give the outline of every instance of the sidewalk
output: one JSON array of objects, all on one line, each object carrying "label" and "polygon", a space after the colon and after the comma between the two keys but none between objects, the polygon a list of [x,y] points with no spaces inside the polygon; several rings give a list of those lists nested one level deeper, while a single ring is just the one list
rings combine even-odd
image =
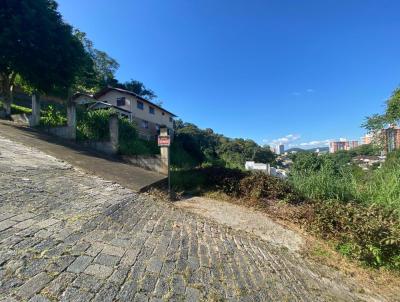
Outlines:
[{"label": "sidewalk", "polygon": [[6,121],[0,120],[0,136],[23,144],[27,146],[36,148],[59,159],[67,162],[74,166],[96,175],[110,181],[114,181],[134,191],[139,192],[150,185],[159,181],[166,177],[155,172],[148,171],[138,167],[124,163],[116,157],[106,156],[91,150],[75,143],[66,141],[56,137],[39,132],[31,128]]}]

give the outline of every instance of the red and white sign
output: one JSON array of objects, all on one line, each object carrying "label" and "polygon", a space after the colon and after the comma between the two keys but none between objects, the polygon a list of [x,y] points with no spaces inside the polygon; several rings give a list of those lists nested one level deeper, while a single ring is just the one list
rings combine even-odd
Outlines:
[{"label": "red and white sign", "polygon": [[162,147],[166,147],[170,146],[170,136],[158,136],[158,146]]}]

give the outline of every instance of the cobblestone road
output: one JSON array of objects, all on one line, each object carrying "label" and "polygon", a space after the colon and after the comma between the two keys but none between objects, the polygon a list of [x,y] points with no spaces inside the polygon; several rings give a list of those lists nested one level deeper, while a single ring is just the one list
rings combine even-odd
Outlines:
[{"label": "cobblestone road", "polygon": [[321,275],[319,267],[287,251],[278,249],[247,233],[241,233],[190,214],[166,204],[132,192],[118,185],[84,173],[41,152],[10,141],[0,137],[0,300],[33,301],[248,301],[356,301],[366,297],[356,293],[360,290],[350,282],[337,282],[334,272],[329,277]]}]

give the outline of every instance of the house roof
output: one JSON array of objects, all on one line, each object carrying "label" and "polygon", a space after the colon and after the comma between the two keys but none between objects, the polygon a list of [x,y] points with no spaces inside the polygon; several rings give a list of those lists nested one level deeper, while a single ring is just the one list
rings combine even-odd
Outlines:
[{"label": "house roof", "polygon": [[126,94],[131,95],[141,100],[142,101],[147,103],[154,107],[171,115],[174,117],[176,117],[176,115],[170,112],[148,100],[131,91],[119,88],[111,87],[106,87],[95,94],[94,97],[96,99],[104,95],[110,91],[115,91]]},{"label": "house roof", "polygon": [[87,103],[96,101],[97,100],[93,97],[94,96],[89,94],[79,92],[75,93],[72,97],[72,100],[75,102],[77,102],[78,99],[82,97],[86,102]]},{"label": "house roof", "polygon": [[111,104],[105,102],[97,101],[89,106],[88,109],[103,108],[112,108],[116,110],[116,111],[120,111],[129,114],[131,114],[131,111],[125,109],[120,107],[115,106]]}]

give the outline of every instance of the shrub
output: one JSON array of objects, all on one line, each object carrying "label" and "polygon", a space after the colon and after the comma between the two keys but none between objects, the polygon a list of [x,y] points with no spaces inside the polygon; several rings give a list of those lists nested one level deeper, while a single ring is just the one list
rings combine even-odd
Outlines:
[{"label": "shrub", "polygon": [[337,241],[337,248],[339,252],[351,258],[359,260],[369,265],[377,267],[385,266],[391,268],[400,270],[400,222],[398,218],[399,213],[395,211],[385,209],[376,205],[366,206],[352,202],[345,203],[335,200],[328,200],[326,201],[317,201],[313,202],[314,214],[310,222],[307,224],[309,229],[326,239],[333,239]]},{"label": "shrub", "polygon": [[153,141],[149,141],[143,140],[138,138],[129,140],[120,138],[119,151],[121,154],[128,155],[151,155],[158,154],[159,152],[159,148],[155,142]]},{"label": "shrub", "polygon": [[49,106],[41,111],[40,124],[41,127],[48,127],[48,128],[52,127],[56,127],[65,125],[67,123],[67,119],[65,115],[60,111],[55,108],[54,106],[50,105]]},{"label": "shrub", "polygon": [[[81,141],[106,141],[110,139],[109,126],[110,115],[114,112],[106,109],[99,110],[88,111],[84,110],[78,110],[77,139]],[[154,141],[148,141],[139,139],[137,134],[136,125],[125,118],[120,117],[118,121],[119,135],[119,153],[127,155],[150,155],[159,153],[159,149]]]},{"label": "shrub", "polygon": [[301,196],[295,192],[288,182],[272,176],[267,175],[263,173],[251,173],[242,171],[238,169],[232,169],[221,167],[210,166],[210,167],[176,171],[173,172],[172,184],[175,190],[194,190],[203,192],[210,191],[217,191],[222,192],[232,197],[241,198],[250,200],[259,199],[268,199],[272,200],[283,199],[292,202],[298,202],[302,200]]},{"label": "shrub", "polygon": [[136,129],[136,125],[125,118],[119,118],[119,151],[121,154],[132,155],[150,155],[159,154],[160,150],[155,140],[145,140],[138,138],[137,130]]},{"label": "shrub", "polygon": [[81,141],[89,140],[90,141],[103,141],[109,139],[109,128],[110,110],[98,110],[88,111],[78,110],[77,115],[77,139]]},{"label": "shrub", "polygon": [[171,165],[177,168],[183,169],[185,170],[192,169],[200,165],[200,161],[197,159],[189,152],[184,148],[182,142],[175,140],[174,140],[171,146]]},{"label": "shrub", "polygon": [[287,181],[271,176],[264,174],[266,173],[259,172],[257,173],[252,173],[244,178],[240,182],[240,196],[245,198],[260,199],[281,200],[285,200],[291,202],[299,202],[304,199],[300,195],[296,193],[291,185]]},{"label": "shrub", "polygon": [[206,176],[200,172],[196,170],[172,170],[171,173],[171,184],[172,188],[176,191],[195,192],[204,191],[208,187],[207,183]]}]

